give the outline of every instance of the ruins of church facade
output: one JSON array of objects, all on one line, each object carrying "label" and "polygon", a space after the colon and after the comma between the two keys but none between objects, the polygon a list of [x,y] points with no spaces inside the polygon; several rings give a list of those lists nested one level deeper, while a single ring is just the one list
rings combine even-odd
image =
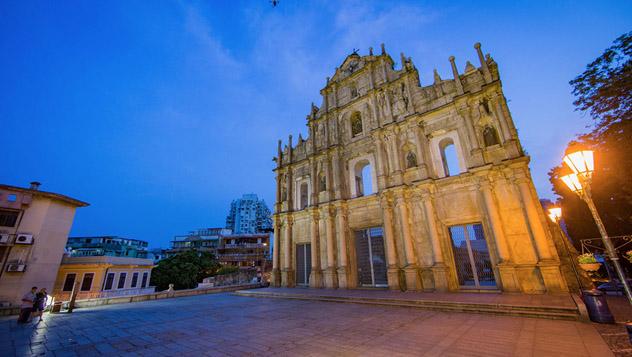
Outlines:
[{"label": "ruins of church facade", "polygon": [[422,85],[412,59],[402,54],[397,68],[382,44],[381,53],[361,56],[355,52],[347,57],[321,91],[322,103],[319,108],[313,104],[306,120],[310,135],[293,143],[291,135],[286,146],[279,140],[275,171],[277,188],[274,221],[273,285],[288,287],[303,285],[318,288],[386,287],[398,290],[428,291],[497,290],[509,292],[538,293],[568,291],[555,244],[530,176],[529,159],[522,147],[503,92],[497,63],[476,44],[475,48],[480,66],[476,67],[468,61],[463,72],[459,73],[454,57],[449,57],[453,78],[443,80],[435,70],[433,84]]}]

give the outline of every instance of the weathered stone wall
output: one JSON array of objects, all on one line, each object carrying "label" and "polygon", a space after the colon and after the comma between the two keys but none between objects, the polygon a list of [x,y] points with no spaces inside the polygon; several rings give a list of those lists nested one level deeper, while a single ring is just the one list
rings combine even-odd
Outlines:
[{"label": "weathered stone wall", "polygon": [[[449,227],[480,222],[488,245],[497,285],[500,290],[534,293],[567,291],[566,281],[561,274],[558,253],[530,177],[527,157],[523,151],[503,94],[497,65],[489,55],[484,56],[477,43],[476,49],[480,64],[478,68],[467,62],[464,73],[458,73],[454,57],[450,58],[454,78],[445,81],[435,72],[434,84],[422,86],[413,61],[402,54],[399,70],[383,47],[380,55],[361,56],[355,53],[347,57],[321,91],[323,102],[319,108],[313,105],[307,117],[309,136],[306,140],[300,136],[294,146],[291,135],[285,147],[279,140],[277,162],[277,198],[274,217],[275,231],[273,285],[294,286],[296,244],[312,243],[310,286],[352,288],[358,286],[357,267],[353,232],[371,227],[382,227],[388,267],[388,286],[393,289],[424,290],[459,290]],[[456,160],[451,168],[447,163],[447,147],[454,147]],[[371,181],[374,192],[362,194],[365,181]],[[362,178],[362,171],[368,164],[370,176]]]}]

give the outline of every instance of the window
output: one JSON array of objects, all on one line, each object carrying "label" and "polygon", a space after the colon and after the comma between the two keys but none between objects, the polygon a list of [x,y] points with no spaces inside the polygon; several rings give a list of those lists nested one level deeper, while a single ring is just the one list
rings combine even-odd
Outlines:
[{"label": "window", "polygon": [[17,198],[16,194],[8,194],[7,197],[7,201],[11,202],[15,202],[17,199]]},{"label": "window", "polygon": [[139,274],[138,272],[134,272],[132,276],[131,287],[133,288],[137,287],[138,280]]},{"label": "window", "polygon": [[0,226],[9,227],[14,227],[16,223],[19,216],[19,211],[4,210],[0,210]]},{"label": "window", "polygon": [[83,278],[81,286],[81,291],[89,291],[91,290],[92,282],[94,277],[94,273],[85,273],[83,276]]},{"label": "window", "polygon": [[361,160],[355,164],[354,171],[355,197],[359,197],[367,195],[373,194],[374,192],[372,177],[372,169],[370,164],[368,160]]},{"label": "window", "polygon": [[410,150],[406,156],[406,165],[407,169],[417,167],[417,159],[415,154],[411,151]]},{"label": "window", "polygon": [[449,176],[458,175],[460,172],[459,164],[456,151],[456,148],[451,138],[447,138],[442,140],[440,144],[441,156],[444,172],[446,177]]},{"label": "window", "polygon": [[148,277],[148,272],[144,272],[142,277],[142,281],[141,286],[143,288],[147,287]]},{"label": "window", "polygon": [[113,285],[115,273],[108,273],[106,278],[104,288],[103,290],[111,290]]},{"label": "window", "polygon": [[493,127],[488,125],[484,128],[483,133],[483,137],[485,146],[487,147],[499,144],[499,140],[497,132]]},{"label": "window", "polygon": [[123,289],[125,285],[126,277],[127,274],[125,273],[120,273],[118,282],[117,289]]},{"label": "window", "polygon": [[360,112],[354,112],[351,116],[351,131],[352,137],[355,137],[362,133],[363,129],[362,119],[361,116]]},{"label": "window", "polygon": [[300,188],[300,209],[305,209],[308,205],[308,187],[307,183],[301,183]]},{"label": "window", "polygon": [[74,285],[76,277],[76,274],[74,273],[69,273],[71,274],[67,274],[65,279],[63,287],[63,291],[68,292],[73,290]]}]

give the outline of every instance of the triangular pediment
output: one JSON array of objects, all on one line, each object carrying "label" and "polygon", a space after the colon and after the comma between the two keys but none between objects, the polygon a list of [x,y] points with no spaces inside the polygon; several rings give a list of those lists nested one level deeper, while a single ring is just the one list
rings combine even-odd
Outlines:
[{"label": "triangular pediment", "polygon": [[355,73],[363,67],[364,67],[365,61],[361,56],[354,52],[350,55],[347,56],[332,78],[335,81],[345,78],[351,74]]}]

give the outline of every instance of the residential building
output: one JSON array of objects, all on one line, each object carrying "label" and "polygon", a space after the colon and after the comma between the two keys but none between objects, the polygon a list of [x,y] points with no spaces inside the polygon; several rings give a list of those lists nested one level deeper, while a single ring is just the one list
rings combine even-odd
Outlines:
[{"label": "residential building", "polygon": [[422,84],[413,61],[402,53],[399,68],[382,46],[381,53],[364,55],[354,52],[344,60],[320,92],[323,99],[320,107],[313,105],[307,116],[309,136],[294,143],[291,135],[286,146],[279,141],[275,169],[277,184],[274,224],[273,285],[290,287],[298,285],[332,288],[386,287],[397,290],[422,291],[496,291],[534,293],[568,292],[567,277],[561,272],[558,252],[531,179],[528,156],[523,150],[503,92],[497,63],[476,44],[475,48],[480,65],[476,67],[468,61],[463,73],[459,73],[454,56],[449,58],[453,78],[443,80],[435,70],[433,83]]},{"label": "residential building", "polygon": [[113,256],[124,257],[147,258],[147,251],[148,243],[145,241],[114,236],[91,236],[87,237],[69,237],[66,246],[67,251],[73,256]]},{"label": "residential building", "polygon": [[20,304],[21,297],[34,286],[52,291],[63,254],[67,238],[73,222],[76,208],[88,206],[85,202],[57,193],[47,192],[39,190],[40,183],[32,182],[29,188],[24,188],[0,184],[0,302],[6,302],[16,305]]},{"label": "residential building", "polygon": [[149,286],[151,271],[154,265],[152,260],[139,258],[103,255],[99,256],[64,256],[57,274],[53,295],[55,299],[64,301],[69,300],[74,286],[77,285],[78,292],[77,299],[111,298],[112,297],[153,293],[156,288]]},{"label": "residential building", "polygon": [[244,268],[245,267],[255,268],[259,271],[265,271],[271,268],[271,257],[269,248],[270,238],[270,233],[261,233],[257,234],[234,234],[222,236],[217,251],[216,255],[219,262],[224,265],[230,265]]},{"label": "residential building", "polygon": [[192,250],[216,254],[221,235],[227,235],[232,233],[231,229],[223,228],[204,228],[193,231],[186,235],[175,236],[170,249],[165,250],[164,255],[165,257],[169,257],[181,252]]},{"label": "residential building", "polygon": [[234,234],[252,234],[270,231],[272,227],[271,213],[264,200],[260,200],[256,194],[244,194],[242,198],[232,201],[229,213],[226,219],[226,228],[231,229]]}]

